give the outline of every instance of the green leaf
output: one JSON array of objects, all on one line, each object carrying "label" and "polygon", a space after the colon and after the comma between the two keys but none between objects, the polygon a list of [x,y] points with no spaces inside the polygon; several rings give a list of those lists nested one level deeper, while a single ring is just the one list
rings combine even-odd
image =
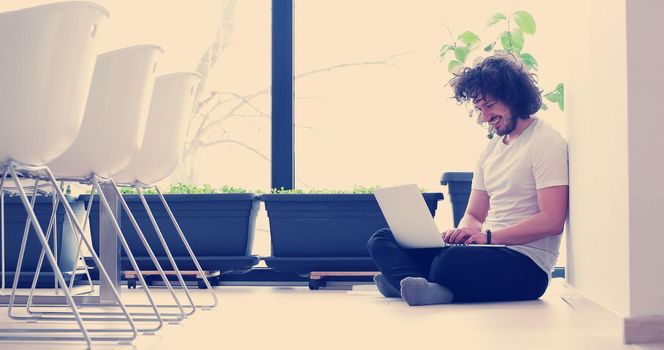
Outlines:
[{"label": "green leaf", "polygon": [[558,104],[559,108],[563,111],[564,111],[564,83],[560,83],[556,85],[556,89],[544,95],[544,97],[550,101]]},{"label": "green leaf", "polygon": [[508,51],[512,51],[512,47],[511,36],[510,32],[504,31],[500,34],[500,38],[501,44],[504,50]]},{"label": "green leaf", "polygon": [[510,32],[510,34],[513,51],[520,53],[523,48],[525,40],[523,34],[523,32],[519,29],[515,29]]},{"label": "green leaf", "polygon": [[[550,101],[558,104],[559,108],[564,111],[564,88],[562,84],[558,84],[557,89],[548,93],[544,95],[545,98]],[[558,87],[561,87],[562,90],[559,90]]]},{"label": "green leaf", "polygon": [[515,29],[510,32],[503,31],[500,36],[501,43],[505,51],[512,52],[519,52],[523,49],[524,41],[523,33],[519,29]]},{"label": "green leaf", "polygon": [[456,60],[451,60],[448,64],[448,72],[453,73],[455,73],[459,67],[463,66],[463,63]]},{"label": "green leaf", "polygon": [[531,54],[527,53],[521,53],[519,56],[525,65],[534,70],[538,70],[538,63],[536,59]]},{"label": "green leaf", "polygon": [[466,47],[458,47],[454,49],[456,60],[460,61],[461,62],[465,62],[465,61],[467,57],[470,52],[470,48]]},{"label": "green leaf", "polygon": [[470,47],[480,42],[480,40],[479,36],[472,32],[468,31],[466,31],[458,36],[458,40],[462,42],[467,46]]},{"label": "green leaf", "polygon": [[544,103],[542,102],[541,106],[541,110],[545,110],[544,111],[548,110],[548,106]]},{"label": "green leaf", "polygon": [[496,13],[488,20],[486,26],[487,28],[499,22],[499,21],[507,19],[507,18],[504,14],[500,13]]},{"label": "green leaf", "polygon": [[455,47],[453,45],[447,44],[442,46],[440,52],[440,56],[441,60],[444,59],[445,55],[450,51],[454,50]]},{"label": "green leaf", "polygon": [[485,47],[484,48],[483,50],[486,52],[491,52],[493,49],[496,43],[495,41]]},{"label": "green leaf", "polygon": [[513,15],[515,22],[521,31],[528,34],[534,34],[536,31],[536,24],[534,19],[532,15],[525,11],[516,11]]},{"label": "green leaf", "polygon": [[565,100],[564,89],[564,85],[563,83],[559,83],[558,85],[557,83],[556,89],[560,94],[561,97],[559,102],[558,103],[559,107],[563,112],[565,104],[564,102]]},{"label": "green leaf", "polygon": [[562,94],[560,94],[560,92],[556,90],[553,91],[548,93],[544,95],[545,98],[552,102],[557,103],[562,100]]}]

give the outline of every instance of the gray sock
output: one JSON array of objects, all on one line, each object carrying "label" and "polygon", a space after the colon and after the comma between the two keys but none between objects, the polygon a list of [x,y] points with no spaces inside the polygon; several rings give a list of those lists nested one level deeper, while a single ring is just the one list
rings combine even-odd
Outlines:
[{"label": "gray sock", "polygon": [[447,288],[436,283],[432,283],[421,277],[408,277],[400,281],[402,299],[412,306],[428,305],[437,304],[443,304],[450,303],[453,298],[453,293]]},{"label": "gray sock", "polygon": [[401,295],[398,289],[397,289],[389,283],[385,276],[380,273],[375,275],[373,279],[376,284],[378,289],[383,296],[390,298],[401,298]]}]

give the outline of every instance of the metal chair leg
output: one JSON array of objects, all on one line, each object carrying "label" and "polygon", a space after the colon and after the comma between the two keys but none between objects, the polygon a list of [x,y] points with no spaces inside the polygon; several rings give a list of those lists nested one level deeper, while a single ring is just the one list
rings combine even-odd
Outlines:
[{"label": "metal chair leg", "polygon": [[[8,315],[10,319],[19,320],[25,318],[18,316],[16,316],[12,313],[13,309],[13,300],[15,299],[16,291],[18,288],[18,283],[20,279],[20,275],[22,267],[23,260],[27,243],[28,235],[31,224],[31,217],[29,214],[26,219],[26,223],[24,229],[21,246],[19,250],[19,254],[16,266],[13,282],[12,290],[10,298],[10,302],[8,308]],[[37,191],[39,180],[35,180],[35,184],[32,197],[30,203],[30,210],[34,210],[37,195]],[[13,177],[18,184],[21,181],[18,179]],[[46,248],[43,248],[44,253]],[[48,239],[45,240],[48,242]]]},{"label": "metal chair leg", "polygon": [[[82,323],[82,318],[76,307],[71,294],[68,289],[61,271],[58,266],[38,223],[31,206],[28,210],[24,193],[22,193],[22,198],[24,205],[29,212],[34,227],[38,234],[42,248],[46,249],[46,254],[49,262],[53,267],[54,272],[63,291],[64,291],[68,306],[74,310],[66,313],[75,317],[70,317],[57,319],[38,316],[26,317],[23,319],[30,320],[57,320],[70,321],[75,320],[79,323]],[[121,315],[125,317],[119,321],[127,321],[130,327],[129,329],[86,329],[87,334],[94,332],[106,333],[117,332],[126,333],[130,331],[131,335],[126,337],[101,337],[97,336],[88,338],[92,340],[107,341],[130,341],[136,338],[137,334],[137,329],[132,319],[115,289],[111,288],[118,304],[112,306],[118,306],[124,311]],[[87,247],[92,247],[84,236],[82,231],[71,208],[66,201],[64,194],[59,189],[55,180],[47,167],[28,167],[33,171],[41,170],[46,172],[49,176],[49,180],[56,190],[55,192],[58,197],[64,200],[64,208],[74,227],[81,236]],[[34,329],[1,329],[0,333],[29,333],[33,331],[40,332],[70,332],[79,330],[63,329],[59,329],[47,330],[42,328]],[[101,278],[110,281],[110,278],[100,262],[98,257],[93,253],[93,259],[99,268]],[[15,180],[20,191],[24,191],[15,173],[13,168],[11,168],[12,176]],[[78,338],[66,337],[49,337],[46,339],[62,340],[73,340]],[[13,336],[0,337],[2,339],[20,340],[24,338]],[[10,306],[13,306],[15,301],[13,296],[10,300]],[[24,337],[27,339],[34,339],[34,337]],[[42,340],[47,338],[41,337]]]},{"label": "metal chair leg", "polygon": [[[125,238],[118,221],[113,218],[112,222],[121,244],[127,255],[134,270],[139,271],[138,265]],[[159,327],[155,331],[163,327],[163,319],[154,300],[145,280],[141,274],[139,280],[149,301],[150,305],[157,316],[159,321]],[[93,178],[93,186],[95,186],[99,195],[101,204],[112,217],[112,210],[102,190],[97,178]]]},{"label": "metal chair leg", "polygon": [[[132,224],[138,236],[145,248],[153,263],[159,272],[161,277],[168,289],[180,312],[181,319],[184,319],[185,313],[183,308],[173,289],[171,284],[168,280],[161,265],[156,257],[135,218],[116,184],[111,179],[110,183],[120,200],[121,205]],[[132,255],[130,258],[130,252],[125,248],[127,255],[132,262],[132,266],[137,274],[138,279],[140,280],[144,279]],[[132,305],[130,306],[143,307],[142,305]],[[100,187],[98,187],[98,192],[102,192]],[[98,184],[96,177],[94,181]],[[104,194],[100,193],[100,197]]]},{"label": "metal chair leg", "polygon": [[[37,232],[37,236],[42,247],[46,249],[46,256],[52,266],[54,272],[60,280],[60,284],[65,282],[58,267],[57,262],[54,257],[48,246],[48,242],[46,241],[42,230],[32,207],[29,202],[12,163],[9,163],[9,171],[17,186],[21,200],[31,220],[33,228]],[[84,324],[71,295],[67,289],[63,289],[63,291],[69,307],[70,307],[80,331],[83,339],[86,343],[88,347],[92,347],[92,340]],[[13,305],[15,297],[15,290],[13,290],[10,302],[10,307]],[[16,288],[18,280],[15,277],[14,286]],[[0,329],[0,333],[4,333]]]},{"label": "metal chair leg", "polygon": [[[161,201],[177,231],[188,253],[195,265],[197,269],[201,276],[205,276],[199,262],[194,253],[177,221],[159,187],[158,186],[154,186],[159,196]],[[196,306],[203,307],[215,308],[218,304],[218,299],[211,286],[207,278],[202,278],[212,298],[213,302],[212,304],[204,305],[198,305]]]},{"label": "metal chair leg", "polygon": [[[30,314],[36,313],[31,309],[34,294],[40,274],[45,254],[45,249],[42,249],[35,272],[30,290],[26,307],[26,311]],[[46,232],[46,241],[48,242],[50,238],[52,232],[55,232],[53,227],[57,226],[56,218],[57,212],[58,200],[57,196],[53,196],[53,207],[51,217],[49,221],[49,225]],[[58,287],[57,282],[54,287],[57,296]],[[54,254],[57,259],[57,252],[54,248]],[[57,236],[53,239],[57,241]],[[70,292],[72,287],[69,287]],[[57,280],[57,277],[53,277]]]},{"label": "metal chair leg", "polygon": [[[94,285],[91,278],[85,261],[82,257],[82,240],[79,240],[77,250],[77,256],[76,261],[82,259],[84,263],[85,267],[85,273],[87,277],[89,284],[91,288],[89,293],[94,293]],[[85,232],[89,220],[89,216],[91,211],[95,190],[92,186],[90,197],[86,208],[85,215],[83,223],[83,229]],[[69,284],[70,289],[72,288],[75,278],[75,274],[71,274]]]},{"label": "metal chair leg", "polygon": [[186,284],[183,277],[167,244],[150,208],[146,200],[140,187],[135,186],[138,192],[140,199],[153,226],[162,246],[177,277],[184,291],[189,302],[188,306],[192,310],[186,316],[192,315],[196,311],[196,307]]},{"label": "metal chair leg", "polygon": [[4,186],[8,171],[8,168],[3,172],[3,176],[0,182],[0,230],[1,268],[0,275],[1,282],[0,291],[4,293],[6,280],[5,279],[5,219],[4,214],[5,210],[4,206],[5,200]]},{"label": "metal chair leg", "polygon": [[[179,321],[185,318],[183,310],[180,305],[181,312],[177,314],[130,312],[136,322],[154,322],[155,318],[138,318],[135,316],[153,316],[157,315],[158,326],[154,328],[139,328],[138,331],[143,332],[153,332],[159,330],[162,326],[164,321]],[[130,261],[134,260],[132,264],[135,269],[138,268],[133,255],[126,242],[117,220],[113,219],[112,222],[122,246],[128,254]],[[96,191],[100,193],[100,200],[105,209],[110,213],[110,207],[102,191],[97,177],[93,181],[93,185],[92,194]],[[154,303],[154,300],[145,280],[141,282],[150,303],[149,305],[140,305],[140,307],[152,307],[154,309],[159,306]],[[80,313],[87,316],[110,316],[118,314],[107,312],[103,313],[83,311]],[[85,320],[108,321],[115,321],[118,319],[110,318],[84,318]],[[62,312],[43,312],[40,314],[59,315],[67,314]],[[171,319],[163,318],[162,316],[174,316],[177,318]],[[126,305],[127,308],[135,308],[137,305]],[[93,199],[92,197],[88,203],[88,209],[89,209]],[[88,250],[92,250],[92,248],[88,246]]]}]

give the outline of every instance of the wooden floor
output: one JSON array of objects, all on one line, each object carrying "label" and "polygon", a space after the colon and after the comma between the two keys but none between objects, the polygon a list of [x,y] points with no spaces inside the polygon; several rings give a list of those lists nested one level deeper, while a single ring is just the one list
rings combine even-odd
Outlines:
[{"label": "wooden floor", "polygon": [[[250,286],[223,286],[214,288],[220,299],[220,307],[207,311],[202,310],[178,325],[168,324],[154,335],[140,335],[130,346],[116,343],[95,343],[93,349],[171,349],[176,350],[211,349],[494,349],[556,349],[563,350],[664,349],[664,344],[626,345],[612,331],[601,313],[583,314],[568,301],[581,298],[564,285],[563,279],[554,279],[552,285],[541,300],[528,302],[497,303],[409,307],[399,299],[385,299],[371,285],[357,286],[355,290],[339,289],[323,289],[313,292],[304,286],[282,287]],[[0,342],[0,349],[85,349],[81,342],[58,343],[10,342]],[[122,292],[127,300],[138,300],[142,297],[140,289],[128,291],[125,286]],[[4,307],[0,312],[0,328],[17,326],[14,321],[9,321]],[[156,295],[162,301],[167,299],[166,290],[157,288]],[[206,298],[205,291],[194,289],[196,298]],[[52,327],[38,323],[29,326]]]}]

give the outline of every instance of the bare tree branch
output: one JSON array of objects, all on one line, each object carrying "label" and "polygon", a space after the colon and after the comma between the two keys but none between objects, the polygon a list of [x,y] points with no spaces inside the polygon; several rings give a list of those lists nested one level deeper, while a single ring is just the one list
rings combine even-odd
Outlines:
[{"label": "bare tree branch", "polygon": [[198,142],[196,143],[202,147],[207,147],[220,144],[233,144],[238,145],[247,149],[254,153],[263,159],[269,162],[272,161],[260,151],[242,142],[234,140],[228,139],[224,139],[222,140],[218,140],[210,142]]},{"label": "bare tree branch", "polygon": [[296,128],[299,128],[308,130],[312,130],[312,131],[316,129],[312,126],[304,125],[295,125]]},{"label": "bare tree branch", "polygon": [[[193,161],[199,149],[221,144],[233,144],[247,149],[266,161],[270,162],[270,158],[257,149],[243,142],[235,140],[229,138],[230,132],[224,125],[230,118],[238,118],[260,130],[260,126],[251,121],[264,118],[268,120],[272,117],[256,104],[255,99],[269,94],[270,87],[263,88],[252,93],[244,95],[232,92],[210,91],[205,99],[199,99],[204,92],[210,72],[230,46],[234,30],[234,13],[238,0],[225,0],[221,14],[220,26],[210,47],[202,55],[197,70],[202,76],[197,93],[196,100],[201,100],[196,105],[187,127],[187,140],[185,149],[183,153],[179,175],[181,180],[195,182],[196,173]],[[411,52],[403,52],[378,60],[363,61],[332,65],[327,67],[310,70],[294,76],[296,80],[318,74],[362,66],[375,65],[393,65],[392,61],[397,58],[406,55]],[[295,124],[296,129],[316,130],[311,126]],[[307,186],[305,182],[298,178],[299,182]],[[301,96],[297,99],[314,98]],[[242,110],[247,107],[251,110]]]},{"label": "bare tree branch", "polygon": [[296,94],[295,99],[300,100],[315,100],[323,98],[323,96],[309,96],[297,95]]},{"label": "bare tree branch", "polygon": [[[270,118],[271,116],[263,111],[252,103],[251,104],[251,100],[243,96],[236,93],[226,92],[223,93],[228,94],[234,96],[238,99],[242,101],[242,103],[247,105],[256,111],[256,112],[260,113],[261,116],[266,116],[264,117]],[[228,115],[223,118],[224,119],[228,119],[229,117]]]},{"label": "bare tree branch", "polygon": [[[198,139],[203,137],[217,126],[222,124],[226,120],[241,108],[247,105],[263,115],[269,118],[271,117],[262,111],[257,107],[250,102],[252,100],[256,97],[266,93],[266,92],[270,90],[264,89],[255,94],[244,96],[238,94],[232,93],[226,93],[234,96],[241,102],[225,114],[223,118],[216,120],[211,121],[208,125],[203,125],[202,123],[193,139]],[[212,108],[221,107],[221,103]],[[210,120],[207,117],[205,121]]]},{"label": "bare tree branch", "polygon": [[[200,95],[205,91],[206,84],[210,72],[217,62],[222,53],[227,49],[235,28],[234,20],[234,16],[237,0],[226,0],[222,10],[220,24],[215,35],[215,38],[212,44],[202,55],[196,70],[202,77],[194,100],[198,100]],[[190,131],[194,118],[191,117],[187,130]],[[193,114],[198,114],[199,110],[197,107]]]},{"label": "bare tree branch", "polygon": [[332,66],[316,69],[311,70],[297,75],[293,78],[297,79],[323,72],[331,72],[335,70],[354,67],[358,66],[375,65],[393,65],[393,63],[388,62],[395,58],[406,55],[414,51],[409,51],[389,56],[385,59],[381,60],[359,62],[355,62],[343,64],[332,65]]},{"label": "bare tree branch", "polygon": [[[261,152],[258,150],[242,142],[234,140],[227,139],[225,140],[220,140],[208,143],[201,142],[197,142],[197,146],[203,147],[213,146],[211,145],[226,143],[238,145],[249,150],[268,162],[271,162],[271,160]],[[300,177],[295,178],[306,187],[310,187],[308,183],[301,179]]]},{"label": "bare tree branch", "polygon": [[[220,119],[213,121],[206,125],[201,125],[193,139],[201,138],[212,129],[219,125],[232,116],[233,116],[234,112],[241,108],[246,104],[257,111],[269,117],[271,117],[250,102],[255,98],[261,95],[267,94],[270,90],[269,88],[264,88],[252,94],[243,96],[235,93],[225,92],[225,94],[229,94],[235,96],[243,102],[239,104]],[[343,64],[339,64],[317,69],[314,69],[295,76],[294,79],[298,79],[317,74],[322,73],[335,71],[336,70],[369,65],[392,65],[391,60],[411,53],[413,51],[409,51],[389,56],[382,60],[354,62]],[[214,108],[221,105],[220,101]],[[210,119],[207,117],[206,121]]]}]

